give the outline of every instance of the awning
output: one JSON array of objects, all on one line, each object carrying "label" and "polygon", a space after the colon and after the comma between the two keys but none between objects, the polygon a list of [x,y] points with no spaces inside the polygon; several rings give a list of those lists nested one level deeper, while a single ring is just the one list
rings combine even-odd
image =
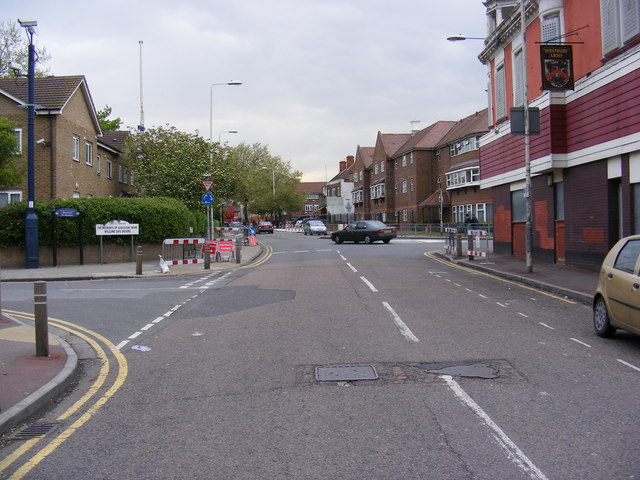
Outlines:
[{"label": "awning", "polygon": [[[419,207],[440,207],[440,192],[436,191],[426,199],[426,200],[419,204]],[[450,199],[446,191],[442,193],[442,206],[450,206]]]}]

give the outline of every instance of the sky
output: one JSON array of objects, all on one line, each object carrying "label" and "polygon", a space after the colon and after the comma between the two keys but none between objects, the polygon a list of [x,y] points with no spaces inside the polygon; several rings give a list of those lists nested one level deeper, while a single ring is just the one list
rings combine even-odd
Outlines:
[{"label": "sky", "polygon": [[[212,139],[234,146],[240,143],[267,145],[270,153],[281,158],[303,173],[302,181],[326,181],[338,173],[339,163],[359,147],[375,146],[377,133],[410,133],[412,120],[419,120],[422,129],[439,120],[458,120],[486,107],[487,69],[476,59],[484,44],[477,40],[450,42],[445,38],[454,34],[483,38],[486,32],[485,8],[480,0],[252,0],[230,1],[208,0],[114,0],[109,2],[33,0],[3,3],[0,21],[38,20],[36,45],[46,48],[51,58],[46,65],[52,75],[85,75],[96,109],[111,106],[112,118],[121,117],[125,129],[140,124],[141,86],[145,128],[171,125],[182,131]],[[230,81],[241,81],[241,86],[227,86]]]}]

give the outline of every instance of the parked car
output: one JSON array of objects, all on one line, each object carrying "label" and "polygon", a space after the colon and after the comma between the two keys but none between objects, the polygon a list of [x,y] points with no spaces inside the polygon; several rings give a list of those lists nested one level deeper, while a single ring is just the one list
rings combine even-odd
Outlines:
[{"label": "parked car", "polygon": [[303,231],[305,235],[327,235],[327,228],[323,222],[319,220],[308,220],[303,223]]},{"label": "parked car", "polygon": [[611,337],[616,331],[618,327],[640,336],[640,279],[639,275],[640,259],[640,234],[620,239],[606,256],[600,269],[599,279],[593,303],[593,321],[596,334],[603,337]]},{"label": "parked car", "polygon": [[370,243],[380,240],[385,243],[389,243],[391,239],[396,237],[397,228],[391,227],[380,221],[374,220],[365,220],[352,223],[346,227],[331,234],[331,240],[338,244],[347,241]]},{"label": "parked car", "polygon": [[264,233],[269,233],[273,234],[274,232],[274,228],[273,224],[269,221],[260,221],[257,226],[257,234]]}]

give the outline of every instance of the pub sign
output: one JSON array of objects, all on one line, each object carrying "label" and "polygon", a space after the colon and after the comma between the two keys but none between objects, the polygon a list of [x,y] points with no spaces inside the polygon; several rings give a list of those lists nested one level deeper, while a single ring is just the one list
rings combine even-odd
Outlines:
[{"label": "pub sign", "polygon": [[542,76],[542,90],[559,91],[574,90],[574,84],[572,50],[571,45],[552,44],[540,45],[541,70]]}]

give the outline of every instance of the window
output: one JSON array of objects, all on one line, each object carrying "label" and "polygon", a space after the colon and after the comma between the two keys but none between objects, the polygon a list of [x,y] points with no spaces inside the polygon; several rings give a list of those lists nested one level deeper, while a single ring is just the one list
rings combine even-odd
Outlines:
[{"label": "window", "polygon": [[526,222],[526,200],[524,196],[524,190],[519,190],[511,193],[512,213],[512,222]]},{"label": "window", "polygon": [[354,183],[359,181],[358,178],[358,174],[357,170],[354,174],[354,180],[353,178]]},{"label": "window", "polygon": [[413,192],[414,190],[414,180],[412,177],[410,180],[410,191]]},{"label": "window", "polygon": [[497,67],[496,66],[494,82],[495,96],[495,103],[496,119],[501,119],[506,117],[506,89],[505,76],[504,65],[501,65]]},{"label": "window", "polygon": [[134,185],[134,170],[132,169],[130,169],[130,182],[129,180],[130,185]]},{"label": "window", "polygon": [[414,162],[414,152],[410,152],[410,163],[413,164]]},{"label": "window", "polygon": [[406,222],[408,218],[407,213],[407,209],[403,209],[402,212],[403,223],[404,222]]},{"label": "window", "polygon": [[80,141],[79,137],[73,135],[72,140],[72,159],[75,161],[79,161],[79,155],[80,155],[79,151],[80,145]]},{"label": "window", "polygon": [[112,160],[108,159],[107,162],[107,177],[108,179],[112,179]]},{"label": "window", "polygon": [[0,208],[4,207],[10,204],[20,202],[22,199],[22,192],[19,190],[5,190],[0,192]]},{"label": "window", "polygon": [[564,193],[563,182],[558,182],[554,184],[554,190],[555,196],[554,194],[555,206],[555,220],[565,220],[564,214],[565,216],[564,207]]},{"label": "window", "polygon": [[18,128],[14,129],[14,134],[16,138],[17,145],[15,154],[21,154],[22,152],[22,130],[21,128]]},{"label": "window", "polygon": [[93,157],[92,152],[93,146],[90,142],[86,142],[85,147],[85,161],[86,165],[91,166],[93,165]]},{"label": "window", "polygon": [[402,156],[402,167],[406,167],[407,163],[406,158],[406,154]]},{"label": "window", "polygon": [[377,175],[378,173],[378,166],[377,162],[374,166],[374,174]]},{"label": "window", "polygon": [[97,155],[96,158],[96,173],[99,177],[101,174],[101,159],[100,155]]},{"label": "window", "polygon": [[524,85],[523,76],[523,52],[521,47],[514,55],[513,66],[514,92],[514,106],[520,106],[524,105],[524,95],[523,89]]},{"label": "window", "polygon": [[640,240],[630,240],[621,249],[614,263],[614,268],[630,273],[634,273],[635,267],[640,251]]},{"label": "window", "polygon": [[542,18],[541,25],[541,41],[544,43],[559,43],[562,41],[561,36],[561,28],[560,17],[558,13],[552,13],[554,14],[547,15]]},{"label": "window", "polygon": [[402,194],[407,193],[407,181],[405,180],[403,180],[402,185]]},{"label": "window", "polygon": [[447,189],[452,189],[461,187],[474,185],[478,185],[480,180],[479,175],[479,168],[470,168],[449,173],[446,175],[446,179]]},{"label": "window", "polygon": [[384,160],[380,162],[380,171],[381,173],[385,171],[385,162]]},{"label": "window", "polygon": [[450,157],[460,155],[467,152],[477,150],[479,149],[479,144],[480,136],[473,136],[451,144],[450,147]]},{"label": "window", "polygon": [[640,6],[636,0],[601,0],[600,5],[601,10],[603,54],[607,54],[621,47],[640,34]]}]

